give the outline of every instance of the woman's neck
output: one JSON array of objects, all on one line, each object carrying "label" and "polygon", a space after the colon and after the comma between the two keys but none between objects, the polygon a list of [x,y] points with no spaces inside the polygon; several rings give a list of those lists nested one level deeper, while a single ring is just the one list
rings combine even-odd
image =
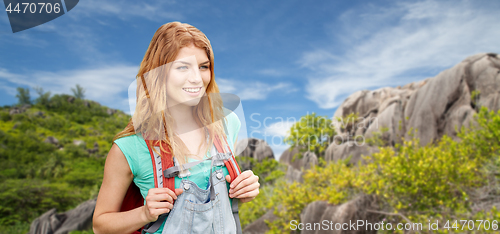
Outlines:
[{"label": "woman's neck", "polygon": [[176,124],[175,129],[177,133],[177,134],[181,134],[189,132],[194,130],[198,128],[200,128],[195,120],[193,115],[192,112],[194,107],[192,106],[182,106],[178,105],[175,107],[170,109],[170,113]]}]

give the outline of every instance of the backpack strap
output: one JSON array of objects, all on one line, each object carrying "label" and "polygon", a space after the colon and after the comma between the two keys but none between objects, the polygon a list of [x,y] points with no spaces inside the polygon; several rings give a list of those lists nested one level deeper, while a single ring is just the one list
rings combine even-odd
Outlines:
[{"label": "backpack strap", "polygon": [[[155,188],[168,188],[174,192],[175,192],[175,177],[170,177],[168,178],[164,176],[163,168],[170,168],[174,166],[173,158],[170,150],[165,142],[157,143],[153,145],[153,141],[145,140],[148,147],[152,161]],[[143,229],[141,233],[152,233],[156,232],[163,223],[167,217],[168,213],[159,216],[157,220],[146,225]],[[165,150],[167,151],[160,151],[160,144]],[[157,153],[160,152],[160,154]]]},{"label": "backpack strap", "polygon": [[216,135],[215,139],[214,144],[218,152],[227,153],[231,153],[231,157],[223,162],[228,170],[231,177],[231,182],[239,175],[241,174],[241,170],[238,165],[230,148],[228,145],[226,138],[224,138],[227,147],[223,147],[221,143],[221,140]]},{"label": "backpack strap", "polygon": [[[148,147],[152,161],[153,165],[153,171],[155,183],[155,188],[168,188],[173,191],[175,191],[175,182],[174,177],[165,177],[163,172],[163,168],[170,168],[174,166],[173,158],[169,148],[167,144],[163,142],[157,143],[153,146],[152,141],[145,140]],[[162,146],[166,151],[160,151],[160,143]],[[160,152],[160,154],[157,153]]]}]

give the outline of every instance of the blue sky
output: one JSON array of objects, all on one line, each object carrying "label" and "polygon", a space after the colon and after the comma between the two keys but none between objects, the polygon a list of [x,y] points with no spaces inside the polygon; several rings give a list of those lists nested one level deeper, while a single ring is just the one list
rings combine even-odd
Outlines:
[{"label": "blue sky", "polygon": [[[242,99],[247,135],[266,139],[278,157],[287,146],[280,141],[293,121],[308,113],[314,112],[330,117],[348,95],[359,90],[402,85],[437,75],[441,71],[454,65],[470,55],[482,52],[500,52],[500,1],[248,1],[241,3],[230,1],[109,1],[84,0],[68,13],[43,25],[13,34],[6,13],[0,13],[0,105],[15,104],[16,87],[30,88],[39,86],[53,93],[71,93],[71,88],[80,83],[86,90],[86,97],[102,104],[128,112],[127,89],[137,73],[139,65],[155,31],[164,23],[178,21],[191,24],[205,33],[212,43],[215,55],[215,75],[222,92],[234,93]],[[32,98],[36,98],[35,91],[31,89]]]}]

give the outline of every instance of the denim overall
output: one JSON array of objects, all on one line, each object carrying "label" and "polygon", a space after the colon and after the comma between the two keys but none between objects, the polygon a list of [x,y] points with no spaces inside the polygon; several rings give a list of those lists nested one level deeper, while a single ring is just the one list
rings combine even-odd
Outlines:
[{"label": "denim overall", "polygon": [[[172,209],[168,214],[168,218],[163,228],[162,234],[175,233],[197,233],[201,234],[222,233],[232,234],[237,233],[237,228],[231,205],[229,199],[225,176],[224,177],[222,169],[217,169],[213,172],[213,167],[224,167],[224,160],[233,156],[229,153],[220,153],[212,146],[212,157],[204,160],[211,160],[211,166],[209,184],[207,189],[201,189],[193,182],[185,178],[190,174],[185,165],[183,173],[177,174],[182,179],[181,186],[183,193],[179,195]],[[174,164],[178,165],[175,159]],[[188,167],[194,166],[194,164]]]}]

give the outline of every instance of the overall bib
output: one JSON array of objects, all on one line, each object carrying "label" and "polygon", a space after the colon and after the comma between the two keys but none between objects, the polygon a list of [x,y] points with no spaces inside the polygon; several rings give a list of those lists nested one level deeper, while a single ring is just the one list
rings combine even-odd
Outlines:
[{"label": "overall bib", "polygon": [[[188,175],[182,173],[178,175],[182,180],[181,185],[183,192],[174,203],[172,210],[168,213],[168,217],[161,234],[176,233],[182,234],[187,233],[200,234],[223,233],[233,234],[237,232],[237,228],[231,205],[229,200],[227,184],[225,177],[221,168],[225,165],[223,161],[232,157],[231,153],[220,153],[212,146],[212,152],[217,152],[209,158],[204,160],[211,160],[210,175],[208,188],[204,189],[200,188],[193,182],[188,180]],[[220,168],[213,171],[214,166]],[[187,167],[183,168],[187,171]]]}]

